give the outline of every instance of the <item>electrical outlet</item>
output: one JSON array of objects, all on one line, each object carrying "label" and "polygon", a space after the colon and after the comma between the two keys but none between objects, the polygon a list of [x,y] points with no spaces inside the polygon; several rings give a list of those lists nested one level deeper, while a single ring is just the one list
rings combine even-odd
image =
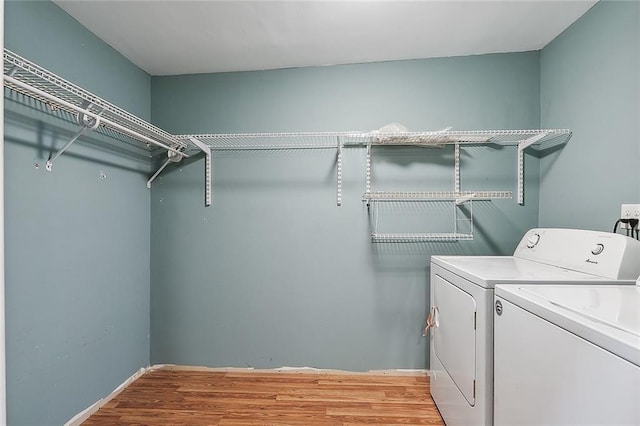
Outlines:
[{"label": "electrical outlet", "polygon": [[640,204],[622,204],[621,207],[621,213],[620,218],[623,219],[640,219]]}]

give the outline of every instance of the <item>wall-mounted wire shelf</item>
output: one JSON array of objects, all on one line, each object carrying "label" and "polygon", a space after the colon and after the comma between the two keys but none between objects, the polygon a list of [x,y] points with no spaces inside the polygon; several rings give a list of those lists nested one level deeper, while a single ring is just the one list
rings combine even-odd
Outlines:
[{"label": "wall-mounted wire shelf", "polygon": [[475,145],[485,144],[508,145],[516,145],[525,140],[544,132],[544,137],[537,141],[538,146],[553,142],[563,143],[567,141],[572,133],[566,129],[551,129],[547,130],[497,130],[463,131],[448,130],[428,132],[400,132],[396,133],[380,132],[369,132],[372,145],[432,146],[456,144]]},{"label": "wall-mounted wire shelf", "polygon": [[[177,135],[176,139],[192,142],[194,149],[202,150],[202,143],[212,151],[248,150],[336,149],[336,203],[339,207],[342,203],[342,148],[347,147],[367,147],[367,189],[363,197],[367,204],[373,201],[398,200],[405,198],[416,201],[426,198],[441,199],[443,195],[400,195],[379,196],[371,194],[371,146],[410,146],[439,147],[452,144],[456,146],[456,192],[443,196],[453,199],[457,204],[472,198],[478,200],[513,197],[510,191],[487,191],[463,192],[459,191],[459,145],[483,145],[518,146],[517,160],[518,200],[520,204],[524,204],[524,149],[530,147],[540,147],[565,143],[571,138],[571,131],[567,129],[542,129],[453,131],[448,129],[440,131],[420,132],[383,132],[379,131],[319,132],[261,133],[198,134],[190,135]],[[205,183],[207,198],[211,198],[211,181]],[[193,140],[198,142],[197,147]]]},{"label": "wall-mounted wire shelf", "polygon": [[[402,242],[407,243],[441,241],[473,240],[473,204],[474,198],[468,195],[464,198],[448,197],[454,193],[440,192],[424,192],[422,193],[372,193],[376,194],[384,194],[383,198],[377,200],[383,203],[373,202],[368,209],[370,217],[370,233],[372,242],[392,242],[397,243]],[[409,202],[445,203],[453,208],[449,212],[441,206],[435,210],[427,209],[429,212],[428,217],[424,217],[419,228],[428,225],[438,228],[449,228],[451,232],[443,232],[439,230],[435,232],[426,232],[422,231],[416,232],[381,232],[379,221],[383,209],[381,205],[390,202],[404,203]],[[390,209],[385,213],[406,211],[401,204]],[[409,209],[411,216],[417,217],[416,213],[423,208]],[[403,198],[396,197],[396,194],[405,194],[410,196]],[[411,198],[415,194],[419,194],[420,198]],[[430,215],[438,211],[435,218]],[[423,197],[425,193],[429,197]]]},{"label": "wall-mounted wire shelf", "polygon": [[336,148],[339,142],[343,147],[350,146],[383,145],[414,146],[438,146],[455,144],[476,145],[490,144],[503,145],[517,145],[533,137],[543,135],[535,142],[535,146],[542,146],[551,143],[565,143],[571,136],[571,131],[566,129],[544,129],[542,130],[498,130],[464,131],[400,132],[358,131],[336,132],[301,132],[279,133],[251,133],[176,135],[176,139],[186,141],[194,138],[210,146],[211,150],[266,150],[289,149],[323,149]]},{"label": "wall-mounted wire shelf", "polygon": [[167,132],[147,122],[101,98],[12,52],[8,49],[4,49],[3,57],[4,85],[6,89],[21,94],[38,101],[48,106],[49,112],[53,113],[62,112],[76,116],[76,122],[81,126],[80,130],[65,147],[56,154],[50,161],[61,154],[72,143],[88,131],[95,130],[112,138],[114,132],[131,140],[150,150],[154,147],[159,147],[181,157],[189,156],[182,151],[188,146],[184,141],[179,140]]},{"label": "wall-mounted wire shelf", "polygon": [[[524,204],[524,150],[530,147],[543,147],[566,143],[573,133],[566,129],[518,130],[452,131],[448,129],[437,132],[393,134],[370,132],[371,139],[366,146],[365,190],[363,198],[369,208],[372,203],[385,202],[417,202],[450,201],[454,202],[454,231],[450,233],[423,233],[397,234],[377,233],[378,208],[374,210],[374,228],[371,234],[372,242],[408,242],[454,240],[467,240],[473,238],[473,218],[471,214],[468,219],[463,217],[462,221],[468,222],[470,233],[458,233],[459,220],[457,207],[476,200],[487,200],[513,197],[511,191],[461,191],[460,178],[460,146],[488,144],[501,146],[512,145],[517,146],[517,198],[520,205]],[[454,145],[454,191],[418,192],[373,192],[372,187],[373,145],[400,145],[431,146]]]},{"label": "wall-mounted wire shelf", "polygon": [[373,242],[386,243],[406,243],[429,242],[437,242],[441,241],[446,242],[452,242],[464,240],[473,240],[473,234],[451,233],[371,233],[371,239]]},{"label": "wall-mounted wire shelf", "polygon": [[[454,231],[449,233],[379,233],[375,228],[371,235],[373,241],[385,242],[448,241],[468,240],[473,238],[472,216],[457,215],[464,205],[471,205],[474,200],[486,200],[512,197],[512,191],[460,191],[460,147],[470,145],[517,146],[518,204],[524,204],[524,151],[530,147],[544,148],[565,143],[572,137],[569,129],[456,131],[448,129],[438,131],[418,132],[372,131],[322,132],[254,133],[173,135],[127,112],[122,109],[4,48],[4,76],[5,96],[18,102],[26,98],[38,104],[38,110],[56,114],[60,118],[77,123],[81,128],[66,145],[48,160],[46,168],[50,171],[53,160],[59,156],[73,143],[87,132],[95,130],[115,140],[135,145],[153,157],[158,147],[168,152],[168,157],[157,172],[153,174],[147,183],[150,188],[153,181],[169,164],[177,162],[191,153],[202,152],[205,157],[205,205],[211,205],[213,165],[213,152],[228,150],[275,150],[336,149],[336,202],[339,207],[342,203],[342,156],[344,147],[366,147],[366,188],[362,199],[368,204],[383,202],[413,202],[450,201],[454,203]],[[398,192],[372,192],[371,171],[373,146],[407,146],[440,147],[454,144],[454,191]],[[461,232],[458,224],[468,222],[470,232]]]},{"label": "wall-mounted wire shelf", "polygon": [[288,133],[254,133],[220,134],[176,135],[177,139],[185,141],[197,140],[208,145],[213,150],[221,151],[228,150],[276,150],[299,149],[337,149],[338,145],[347,146],[355,145],[360,146],[366,144],[369,139],[366,133],[358,132],[292,132]]},{"label": "wall-mounted wire shelf", "polygon": [[466,200],[470,199],[477,200],[506,199],[512,198],[512,191],[464,191],[460,192],[446,191],[410,192],[386,192],[378,191],[363,195],[363,201],[372,202],[406,202],[449,201]]}]

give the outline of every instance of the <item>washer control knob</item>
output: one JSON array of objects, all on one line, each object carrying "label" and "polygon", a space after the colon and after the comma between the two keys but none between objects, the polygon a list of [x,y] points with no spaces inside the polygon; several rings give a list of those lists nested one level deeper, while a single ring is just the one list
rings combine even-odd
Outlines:
[{"label": "washer control knob", "polygon": [[604,245],[600,243],[598,243],[592,248],[591,253],[594,255],[598,255],[602,253],[604,249]]},{"label": "washer control knob", "polygon": [[528,248],[532,248],[536,246],[539,243],[540,239],[540,234],[536,233],[533,233],[533,234],[529,236],[527,241],[526,246]]}]

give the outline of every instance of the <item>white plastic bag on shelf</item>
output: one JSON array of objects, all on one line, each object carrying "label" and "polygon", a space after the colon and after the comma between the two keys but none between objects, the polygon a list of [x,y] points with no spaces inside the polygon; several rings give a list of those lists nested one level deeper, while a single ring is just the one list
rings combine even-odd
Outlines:
[{"label": "white plastic bag on shelf", "polygon": [[383,133],[397,133],[408,132],[408,129],[404,126],[398,123],[394,122],[386,125],[377,130],[376,132]]},{"label": "white plastic bag on shelf", "polygon": [[380,144],[397,145],[413,145],[431,147],[441,147],[445,144],[450,141],[448,134],[451,127],[446,128],[442,130],[434,132],[411,132],[404,126],[398,123],[394,122],[388,124],[373,132],[376,136],[376,143]]}]

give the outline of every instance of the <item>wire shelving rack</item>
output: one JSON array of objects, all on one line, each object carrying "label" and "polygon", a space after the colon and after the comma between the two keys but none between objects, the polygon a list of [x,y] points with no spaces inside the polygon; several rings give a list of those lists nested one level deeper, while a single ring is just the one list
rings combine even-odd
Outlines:
[{"label": "wire shelving rack", "polygon": [[[336,149],[336,205],[342,205],[343,147],[366,148],[366,185],[363,200],[368,205],[387,202],[417,202],[450,201],[456,206],[462,206],[476,200],[488,200],[514,197],[511,191],[494,190],[460,191],[460,146],[517,146],[517,199],[519,204],[524,204],[524,153],[527,148],[544,148],[565,143],[572,137],[569,129],[482,130],[469,131],[445,130],[421,132],[357,131],[331,132],[245,133],[172,135],[9,50],[3,49],[5,95],[13,92],[37,101],[48,111],[69,121],[70,117],[80,126],[78,133],[47,162],[47,170],[51,171],[52,162],[73,143],[87,132],[96,131],[118,141],[129,143],[147,151],[151,158],[159,148],[167,152],[167,160],[149,179],[147,186],[170,164],[178,162],[192,154],[205,153],[205,206],[210,205],[212,197],[213,157],[216,151]],[[440,147],[453,144],[455,151],[454,175],[455,181],[453,191],[392,192],[373,191],[371,179],[372,146],[407,146]],[[374,229],[371,234],[372,240],[381,242],[452,241],[473,239],[472,233],[460,233],[455,226],[454,232],[432,233],[381,233]]]}]

